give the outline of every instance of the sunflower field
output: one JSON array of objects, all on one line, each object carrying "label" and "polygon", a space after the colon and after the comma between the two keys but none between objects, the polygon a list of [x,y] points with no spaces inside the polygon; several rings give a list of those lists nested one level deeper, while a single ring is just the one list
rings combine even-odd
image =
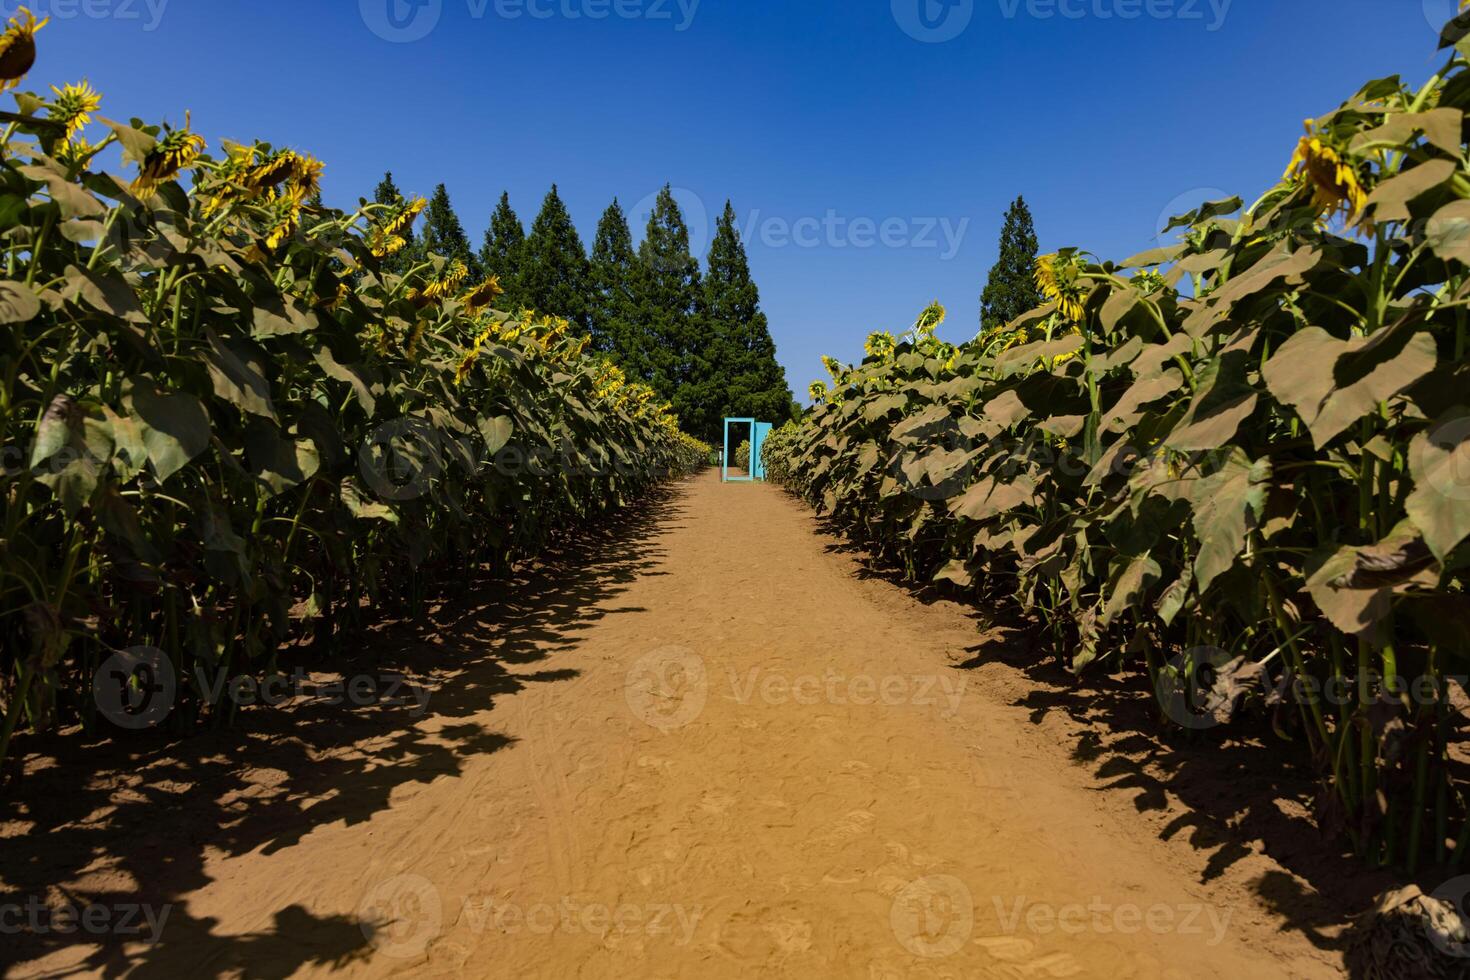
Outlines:
[{"label": "sunflower field", "polygon": [[1048,305],[957,348],[933,336],[944,310],[933,305],[905,335],[872,334],[861,365],[826,362],[833,381],[812,386],[817,406],[766,442],[767,472],[917,582],[948,582],[978,603],[1013,610],[1041,634],[1038,649],[1078,673],[1099,668],[1146,673],[1164,725],[1174,730],[1246,725],[1306,744],[1323,777],[1315,815],[1324,832],[1345,837],[1369,861],[1415,868],[1431,861],[1459,863],[1470,845],[1470,806],[1458,742],[1470,665],[1470,361],[1470,182],[1466,114],[1470,109],[1470,16],[1462,15],[1444,29],[1447,66],[1419,89],[1391,77],[1370,82],[1337,110],[1309,122],[1283,179],[1247,208],[1240,199],[1211,202],[1173,220],[1180,242],[1116,264],[1073,249],[1038,259],[1036,276]]},{"label": "sunflower field", "polygon": [[[231,678],[270,673],[284,648],[310,639],[324,650],[379,608],[416,609],[432,585],[476,566],[498,571],[541,550],[560,529],[594,519],[705,463],[711,448],[682,434],[668,407],[599,358],[556,317],[496,312],[496,278],[468,287],[465,267],[433,256],[402,276],[385,271],[425,201],[361,205],[349,214],[320,204],[321,163],[304,153],[263,143],[224,143],[216,156],[194,130],[102,119],[100,94],[83,81],[38,95],[18,90],[0,146],[0,444],[4,453],[0,522],[0,759],[18,730],[100,723],[91,694],[98,663],[121,649],[162,650],[181,682],[172,724],[227,720],[227,711],[207,695]],[[0,41],[0,77],[15,89],[35,62],[38,22],[23,9]],[[127,176],[102,169],[105,159],[117,160]]]}]

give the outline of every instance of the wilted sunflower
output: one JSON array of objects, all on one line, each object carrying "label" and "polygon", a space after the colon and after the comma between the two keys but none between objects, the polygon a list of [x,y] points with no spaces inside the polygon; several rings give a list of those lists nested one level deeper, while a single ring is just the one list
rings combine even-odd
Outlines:
[{"label": "wilted sunflower", "polygon": [[299,226],[301,207],[298,202],[290,198],[283,198],[281,203],[275,210],[272,226],[267,238],[267,247],[273,250],[277,248],[294,234]]},{"label": "wilted sunflower", "polygon": [[185,129],[170,132],[151,149],[140,166],[140,174],[133,184],[134,192],[150,193],[158,186],[177,177],[180,172],[194,163],[207,145],[203,137],[190,131],[187,113]]},{"label": "wilted sunflower", "polygon": [[504,291],[500,284],[498,276],[491,275],[462,298],[466,315],[473,316],[488,308],[497,296],[503,295]]},{"label": "wilted sunflower", "polygon": [[822,358],[822,364],[829,374],[834,380],[838,380],[841,376],[845,369],[841,363],[831,356],[824,355]]},{"label": "wilted sunflower", "polygon": [[275,152],[250,170],[245,176],[244,182],[252,191],[257,193],[273,189],[296,174],[301,163],[301,158],[293,151],[288,149]]},{"label": "wilted sunflower", "polygon": [[64,126],[64,138],[69,140],[91,122],[91,114],[100,107],[102,96],[91,87],[85,78],[82,82],[59,88],[53,85],[52,89],[56,94],[56,98],[48,110],[48,118],[55,120]]},{"label": "wilted sunflower", "polygon": [[923,310],[913,328],[917,334],[923,336],[932,335],[935,331],[946,319],[947,312],[944,306],[936,300]]},{"label": "wilted sunflower", "polygon": [[424,319],[419,319],[411,332],[404,350],[405,357],[410,361],[416,360],[417,350],[426,329],[428,321]]},{"label": "wilted sunflower", "polygon": [[865,351],[868,356],[883,359],[889,358],[896,348],[896,341],[892,334],[886,331],[874,331],[867,339],[865,343]]},{"label": "wilted sunflower", "polygon": [[426,199],[420,197],[407,202],[403,209],[398,213],[383,226],[384,233],[389,236],[401,236],[412,224],[416,217],[426,209],[428,203]]},{"label": "wilted sunflower", "polygon": [[494,334],[497,325],[491,324],[482,329],[474,339],[470,349],[457,367],[454,382],[456,386],[462,386],[477,362],[484,345]]},{"label": "wilted sunflower", "polygon": [[368,241],[369,250],[375,258],[384,258],[395,254],[408,245],[406,239],[400,236],[387,233],[384,228],[373,228],[369,236]]},{"label": "wilted sunflower", "polygon": [[296,155],[286,195],[302,203],[320,192],[320,181],[324,171],[324,163],[309,154]]},{"label": "wilted sunflower", "polygon": [[1348,223],[1360,223],[1369,195],[1362,185],[1356,168],[1343,160],[1338,151],[1324,143],[1313,131],[1312,120],[1306,122],[1307,135],[1302,137],[1282,179],[1300,182],[1310,181],[1314,194],[1313,199],[1321,217],[1326,218],[1336,213],[1343,213]]},{"label": "wilted sunflower", "polygon": [[815,402],[819,403],[825,401],[828,395],[828,388],[826,383],[819,380],[813,382],[809,385],[808,392],[810,398]]},{"label": "wilted sunflower", "polygon": [[1086,296],[1086,286],[1080,278],[1081,266],[1073,252],[1065,251],[1041,256],[1037,259],[1035,277],[1036,284],[1046,298],[1056,303],[1059,311],[1065,318],[1079,322],[1084,314],[1084,303]]},{"label": "wilted sunflower", "polygon": [[15,88],[35,64],[36,57],[35,34],[50,22],[49,16],[38,23],[32,11],[23,6],[17,9],[17,14],[9,19],[7,28],[0,37],[0,92]]},{"label": "wilted sunflower", "polygon": [[424,286],[419,295],[428,300],[437,300],[445,298],[456,290],[463,282],[468,275],[468,269],[461,260],[455,259],[444,269],[438,277],[431,280]]}]

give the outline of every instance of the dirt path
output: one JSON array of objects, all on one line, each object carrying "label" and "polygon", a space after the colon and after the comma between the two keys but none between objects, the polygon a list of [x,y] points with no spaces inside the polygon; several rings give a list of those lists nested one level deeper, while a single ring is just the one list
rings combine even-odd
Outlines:
[{"label": "dirt path", "polygon": [[[767,485],[723,485],[708,475],[686,485],[628,552],[610,546],[580,582],[534,600],[540,611],[505,627],[471,628],[462,642],[494,652],[498,683],[471,673],[448,681],[410,734],[365,730],[329,753],[350,761],[353,780],[307,782],[293,772],[266,774],[216,800],[224,813],[250,811],[259,796],[275,811],[268,830],[225,827],[201,845],[174,922],[139,975],[304,974],[537,977],[1213,977],[1334,975],[1333,961],[1250,892],[1249,881],[1280,871],[1266,859],[1202,885],[1202,858],[1183,840],[1164,842],[1125,796],[1099,792],[1097,781],[1020,709],[983,689],[983,675],[955,667],[978,642],[972,619],[945,605],[926,607],[882,583],[861,580],[797,504]],[[18,973],[108,964],[79,948],[59,947]],[[146,861],[93,872],[145,888]],[[355,925],[363,918],[381,923],[367,943]],[[176,829],[159,828],[160,862]]]}]

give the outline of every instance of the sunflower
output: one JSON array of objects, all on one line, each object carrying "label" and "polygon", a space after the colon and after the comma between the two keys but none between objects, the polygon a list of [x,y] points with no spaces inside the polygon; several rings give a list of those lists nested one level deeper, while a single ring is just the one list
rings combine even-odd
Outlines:
[{"label": "sunflower", "polygon": [[474,339],[470,349],[457,367],[454,382],[455,386],[461,386],[467,379],[471,371],[477,362],[484,345],[494,335],[496,324],[491,324],[482,329]]},{"label": "sunflower", "polygon": [[302,203],[320,192],[320,181],[324,171],[324,163],[309,154],[296,155],[286,195]]},{"label": "sunflower", "polygon": [[1312,120],[1305,123],[1307,134],[1302,137],[1282,179],[1300,183],[1309,181],[1313,188],[1315,205],[1323,219],[1340,212],[1350,224],[1360,224],[1369,195],[1362,185],[1356,168],[1343,160],[1338,151],[1324,143],[1313,131]]},{"label": "sunflower", "polygon": [[336,311],[346,300],[350,292],[350,287],[346,281],[339,281],[332,298],[324,304],[325,308],[330,311]]},{"label": "sunflower", "polygon": [[244,185],[246,176],[253,167],[258,151],[256,147],[224,141],[226,159],[215,166],[214,173],[217,188],[204,205],[204,216],[211,216],[242,197],[255,197],[255,192]]},{"label": "sunflower", "polygon": [[500,284],[498,276],[491,275],[462,298],[466,315],[473,316],[488,308],[497,296],[503,295],[504,291]]},{"label": "sunflower", "polygon": [[886,359],[891,356],[896,348],[896,341],[892,334],[886,331],[874,331],[867,339],[865,343],[865,351],[868,356],[882,359]]},{"label": "sunflower", "polygon": [[140,166],[140,174],[133,184],[134,192],[151,193],[158,186],[177,177],[180,171],[192,165],[207,145],[204,138],[190,131],[187,115],[185,129],[170,132],[150,150]]},{"label": "sunflower", "polygon": [[36,58],[35,34],[50,22],[48,17],[38,22],[32,12],[25,6],[18,8],[16,16],[9,18],[8,27],[0,37],[0,92],[15,88],[34,65]]},{"label": "sunflower", "polygon": [[1081,320],[1084,314],[1085,286],[1080,278],[1081,266],[1071,250],[1040,256],[1036,262],[1035,282],[1044,296],[1057,304],[1058,310],[1065,318],[1075,321]]},{"label": "sunflower", "polygon": [[428,203],[426,199],[419,197],[407,203],[403,210],[398,213],[383,226],[384,233],[390,236],[401,236],[412,224],[416,217],[426,209]]},{"label": "sunflower", "polygon": [[834,358],[825,354],[822,358],[822,364],[832,378],[838,380],[844,371],[844,366]]},{"label": "sunflower", "polygon": [[271,229],[268,235],[266,244],[268,249],[274,250],[289,238],[293,236],[298,228],[301,211],[301,205],[292,198],[281,198],[282,204],[276,208]]},{"label": "sunflower", "polygon": [[1132,287],[1146,294],[1150,294],[1167,286],[1167,280],[1155,269],[1140,269],[1134,273],[1130,281]]},{"label": "sunflower", "polygon": [[82,166],[98,152],[100,147],[94,145],[81,136],[56,145],[54,155],[57,161],[70,168]]},{"label": "sunflower", "polygon": [[448,265],[438,277],[428,282],[419,293],[425,300],[437,300],[445,298],[458,288],[468,275],[468,270],[465,264],[459,259],[455,259]]},{"label": "sunflower", "polygon": [[915,333],[921,336],[928,336],[933,334],[939,325],[945,321],[947,312],[944,306],[936,300],[923,310],[914,326]]},{"label": "sunflower", "polygon": [[297,173],[302,163],[301,158],[293,151],[288,149],[276,152],[254,167],[245,175],[244,182],[254,192],[258,193],[273,189]]},{"label": "sunflower", "polygon": [[100,107],[102,96],[91,87],[85,78],[82,82],[59,88],[53,85],[52,89],[56,94],[56,98],[48,110],[48,117],[60,123],[65,127],[64,138],[69,141],[82,129],[91,122],[91,114]]},{"label": "sunflower", "polygon": [[377,258],[384,258],[395,254],[407,246],[407,240],[400,236],[387,233],[384,228],[374,228],[368,238],[368,246],[372,255]]},{"label": "sunflower", "polygon": [[415,361],[418,347],[426,330],[427,320],[419,319],[411,332],[405,347],[405,357],[410,361]]},{"label": "sunflower", "polygon": [[820,403],[826,400],[828,393],[828,388],[825,382],[818,380],[811,383],[808,389],[808,393],[813,402]]}]

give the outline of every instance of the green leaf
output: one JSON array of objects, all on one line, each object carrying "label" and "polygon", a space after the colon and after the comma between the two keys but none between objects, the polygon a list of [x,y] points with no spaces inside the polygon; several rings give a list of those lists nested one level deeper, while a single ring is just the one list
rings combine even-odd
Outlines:
[{"label": "green leaf", "polygon": [[198,400],[186,393],[162,393],[146,380],[135,380],[123,402],[142,426],[142,438],[156,477],[161,482],[165,482],[210,445],[211,433],[208,414]]},{"label": "green leaf", "polygon": [[1368,338],[1342,342],[1318,327],[1308,327],[1291,336],[1268,362],[1262,372],[1269,389],[1280,403],[1293,407],[1309,429],[1318,450],[1393,395],[1404,390],[1435,368],[1439,356],[1432,335],[1407,328],[1385,330]]},{"label": "green leaf", "polygon": [[1470,409],[1458,406],[1438,418],[1428,431],[1419,434],[1411,441],[1408,457],[1415,488],[1406,501],[1405,509],[1435,556],[1445,561],[1451,551],[1470,535]]},{"label": "green leaf", "polygon": [[1269,459],[1261,459],[1252,464],[1238,447],[1231,454],[1220,471],[1193,482],[1189,497],[1194,510],[1193,524],[1200,549],[1194,563],[1194,574],[1199,592],[1203,594],[1214,580],[1229,570],[1244,547],[1247,535],[1263,514],[1272,468]]}]

